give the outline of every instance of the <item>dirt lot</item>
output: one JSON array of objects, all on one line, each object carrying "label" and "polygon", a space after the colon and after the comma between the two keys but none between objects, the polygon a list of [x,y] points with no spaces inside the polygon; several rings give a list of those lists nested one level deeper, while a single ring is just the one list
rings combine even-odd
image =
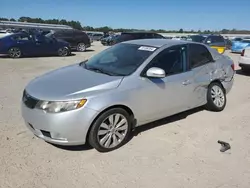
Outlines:
[{"label": "dirt lot", "polygon": [[[77,62],[86,58],[105,48],[98,43],[94,43],[93,51],[78,53],[74,56],[62,58],[58,57],[26,58],[14,60],[0,57],[0,188],[64,188],[118,187],[163,188],[167,187],[172,188],[249,188],[250,184],[250,128],[249,124],[250,120],[249,112],[250,108],[250,76],[244,75],[238,70],[235,76],[235,84],[228,96],[227,108],[222,113],[215,113],[200,109],[169,118],[162,121],[144,126],[138,129],[136,134],[130,142],[118,150],[105,154],[99,153],[95,150],[84,147],[58,148],[36,138],[25,126],[20,114],[20,101],[23,89],[28,82],[35,77],[53,69]],[[232,149],[224,154],[219,151],[220,146],[217,142],[219,139],[230,142]],[[227,53],[237,62],[239,55]]]}]

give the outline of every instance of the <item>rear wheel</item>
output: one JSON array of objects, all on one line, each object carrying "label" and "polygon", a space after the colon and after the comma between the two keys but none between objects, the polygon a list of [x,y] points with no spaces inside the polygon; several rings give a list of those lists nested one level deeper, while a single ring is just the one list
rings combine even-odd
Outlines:
[{"label": "rear wheel", "polygon": [[13,48],[10,48],[8,53],[9,55],[9,57],[14,58],[20,58],[22,55],[22,53],[20,49],[16,47],[11,47]]},{"label": "rear wheel", "polygon": [[86,51],[86,47],[84,43],[79,43],[77,46],[77,51],[83,52]]},{"label": "rear wheel", "polygon": [[60,48],[58,51],[58,56],[68,56],[69,54],[69,49],[66,47],[62,47],[64,48]]},{"label": "rear wheel", "polygon": [[212,111],[216,111],[218,112],[224,110],[224,109],[226,105],[227,100],[226,99],[226,95],[225,91],[223,87],[220,83],[214,82],[209,85],[207,93],[207,105],[206,105],[208,109]]},{"label": "rear wheel", "polygon": [[120,147],[128,141],[129,136],[131,132],[132,122],[130,115],[123,109],[119,108],[115,108],[107,111],[100,115],[94,123],[89,133],[88,140],[90,145],[100,152],[107,152],[111,151]]}]

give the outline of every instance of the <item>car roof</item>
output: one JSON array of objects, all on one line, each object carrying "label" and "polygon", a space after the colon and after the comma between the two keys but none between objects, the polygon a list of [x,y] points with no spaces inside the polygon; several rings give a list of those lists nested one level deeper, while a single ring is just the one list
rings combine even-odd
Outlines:
[{"label": "car roof", "polygon": [[123,42],[122,43],[132,44],[141,45],[156,47],[160,48],[160,47],[168,45],[167,46],[179,45],[180,44],[194,43],[195,42],[183,41],[179,40],[163,39],[139,39],[137,40],[131,40]]},{"label": "car roof", "polygon": [[189,41],[180,40],[162,39],[141,39],[137,40],[133,40],[122,42],[123,43],[128,44],[132,44],[144,46],[149,46],[153,47],[160,48],[164,46],[169,47],[176,45],[187,44],[198,44],[203,46],[206,47],[211,54],[213,58],[214,59],[218,59],[216,58],[222,55],[220,54],[219,54],[217,50],[209,47],[208,46],[201,43]]}]

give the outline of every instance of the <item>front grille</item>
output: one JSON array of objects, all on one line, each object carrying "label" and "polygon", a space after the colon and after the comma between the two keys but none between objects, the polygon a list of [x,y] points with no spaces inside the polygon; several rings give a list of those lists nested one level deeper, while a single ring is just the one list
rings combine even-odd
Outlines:
[{"label": "front grille", "polygon": [[25,91],[24,91],[22,100],[23,100],[24,103],[27,107],[32,109],[35,108],[35,107],[39,101],[39,100],[32,97]]}]

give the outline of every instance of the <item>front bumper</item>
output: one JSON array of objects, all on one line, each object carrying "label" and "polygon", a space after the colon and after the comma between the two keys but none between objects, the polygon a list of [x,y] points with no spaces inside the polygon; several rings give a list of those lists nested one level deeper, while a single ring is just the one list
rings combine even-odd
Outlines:
[{"label": "front bumper", "polygon": [[94,119],[97,115],[97,111],[84,107],[80,109],[59,113],[47,113],[41,110],[37,109],[31,109],[27,107],[23,102],[21,108],[23,117],[27,127],[38,137],[48,142],[59,145],[80,145],[85,144],[88,131],[91,124]]}]

